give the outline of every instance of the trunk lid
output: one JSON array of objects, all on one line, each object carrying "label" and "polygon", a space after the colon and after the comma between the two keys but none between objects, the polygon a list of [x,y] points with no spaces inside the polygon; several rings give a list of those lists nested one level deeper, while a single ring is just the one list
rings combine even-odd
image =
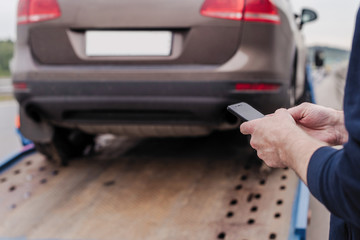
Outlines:
[{"label": "trunk lid", "polygon": [[[239,47],[242,22],[238,21],[205,17],[199,13],[204,0],[185,0],[181,1],[147,0],[108,0],[104,1],[90,0],[80,0],[74,1],[58,0],[61,11],[61,18],[50,21],[35,23],[27,25],[29,33],[30,46],[34,57],[42,64],[123,64],[137,65],[160,64],[221,64],[230,59]],[[93,30],[108,32],[137,31],[166,31],[171,33],[171,39],[170,54],[165,56],[90,56],[86,54],[87,42],[86,33]],[[104,45],[109,44],[105,40]]]}]

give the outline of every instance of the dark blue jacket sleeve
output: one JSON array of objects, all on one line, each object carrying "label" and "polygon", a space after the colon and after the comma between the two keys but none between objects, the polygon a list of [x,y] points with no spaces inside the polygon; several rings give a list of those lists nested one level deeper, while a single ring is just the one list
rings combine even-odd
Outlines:
[{"label": "dark blue jacket sleeve", "polygon": [[349,134],[349,139],[342,150],[336,150],[330,147],[324,147],[317,150],[310,159],[307,175],[308,185],[310,190],[315,197],[319,200],[334,214],[346,221],[360,228],[360,14],[358,12],[350,59],[345,91],[344,107],[345,123],[346,128]]},{"label": "dark blue jacket sleeve", "polygon": [[[313,155],[310,161],[307,174],[308,185],[311,192],[314,196],[328,208],[330,212],[348,222],[360,228],[360,159],[355,159],[360,157],[360,155],[354,156],[346,154],[352,147],[350,141],[344,148],[343,150],[337,150],[330,147],[323,147],[317,150]],[[360,149],[357,145],[356,148]]]}]

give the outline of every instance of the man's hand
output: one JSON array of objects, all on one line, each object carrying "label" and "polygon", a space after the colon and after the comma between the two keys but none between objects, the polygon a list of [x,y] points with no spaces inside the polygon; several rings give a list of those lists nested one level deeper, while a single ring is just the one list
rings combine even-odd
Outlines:
[{"label": "man's hand", "polygon": [[306,178],[308,163],[313,153],[320,147],[327,145],[310,136],[298,126],[290,113],[285,109],[279,109],[273,114],[265,116],[264,118],[258,119],[243,123],[240,127],[241,132],[246,135],[251,134],[251,139],[250,144],[256,150],[259,157],[270,167],[289,167],[295,170],[306,184]]},{"label": "man's hand", "polygon": [[268,166],[273,167],[284,167],[288,166],[287,159],[282,150],[282,149],[286,143],[287,136],[293,132],[300,131],[297,128],[296,123],[290,114],[284,109],[278,109],[274,114],[268,115],[263,118],[243,123],[240,127],[240,131],[245,135],[250,134],[251,138],[250,144],[253,148],[257,150],[257,154]]},{"label": "man's hand", "polygon": [[287,110],[292,116],[297,123],[297,124],[301,126],[304,131],[311,136],[319,140],[327,143],[331,145],[341,145],[348,141],[348,133],[345,128],[344,121],[344,115],[342,111],[337,111],[333,109],[324,107],[317,105],[308,103],[304,103],[300,105]]}]

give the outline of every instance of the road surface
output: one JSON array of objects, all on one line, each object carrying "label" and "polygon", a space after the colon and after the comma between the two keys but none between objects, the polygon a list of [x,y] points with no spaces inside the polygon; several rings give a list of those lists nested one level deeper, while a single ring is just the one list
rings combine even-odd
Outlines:
[{"label": "road surface", "polygon": [[0,162],[6,157],[12,154],[21,149],[21,145],[18,137],[15,132],[15,117],[18,112],[18,104],[14,101],[0,101],[0,138]]}]

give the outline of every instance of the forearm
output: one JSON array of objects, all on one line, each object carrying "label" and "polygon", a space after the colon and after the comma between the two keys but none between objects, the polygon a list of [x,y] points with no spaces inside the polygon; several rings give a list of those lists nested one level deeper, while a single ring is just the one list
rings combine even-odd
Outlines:
[{"label": "forearm", "polygon": [[294,170],[306,185],[307,183],[307,171],[310,159],[314,152],[321,147],[328,145],[323,142],[317,140],[311,137],[301,130],[299,129],[293,133],[288,135],[284,140],[284,144],[282,148],[280,148],[281,153],[279,154],[287,166]]}]

